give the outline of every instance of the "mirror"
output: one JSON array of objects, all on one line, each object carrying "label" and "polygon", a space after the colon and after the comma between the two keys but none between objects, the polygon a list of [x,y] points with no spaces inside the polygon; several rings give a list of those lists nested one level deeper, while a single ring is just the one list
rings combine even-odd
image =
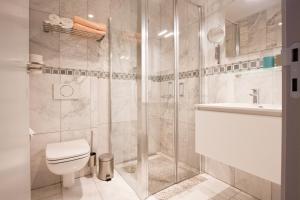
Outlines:
[{"label": "mirror", "polygon": [[207,35],[208,41],[216,45],[215,50],[215,59],[216,59],[218,64],[222,63],[221,62],[221,50],[220,46],[223,42],[225,37],[225,32],[221,26],[213,28],[212,28],[208,31]]},{"label": "mirror", "polygon": [[282,46],[281,31],[282,33],[281,0],[266,0],[256,1],[236,0],[231,3],[226,5],[224,8],[225,17],[226,21],[225,26],[225,43],[224,41],[226,57],[235,57],[240,55],[244,55],[261,52],[267,50],[271,50]]},{"label": "mirror", "polygon": [[211,28],[208,32],[207,37],[210,42],[215,44],[218,45],[222,44],[224,40],[225,36],[225,31],[220,27],[214,27],[216,28]]}]

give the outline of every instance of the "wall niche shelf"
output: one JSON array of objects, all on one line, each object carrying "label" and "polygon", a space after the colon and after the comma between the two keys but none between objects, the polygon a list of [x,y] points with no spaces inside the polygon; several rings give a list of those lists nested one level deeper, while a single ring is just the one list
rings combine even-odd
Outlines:
[{"label": "wall niche shelf", "polygon": [[43,22],[43,28],[44,32],[56,32],[68,34],[74,35],[82,37],[89,39],[94,39],[98,42],[100,42],[104,39],[105,35],[101,35],[94,33],[92,33],[84,31],[77,30],[72,28],[71,29],[67,29],[60,27],[62,26],[57,25],[53,25],[49,23]]}]

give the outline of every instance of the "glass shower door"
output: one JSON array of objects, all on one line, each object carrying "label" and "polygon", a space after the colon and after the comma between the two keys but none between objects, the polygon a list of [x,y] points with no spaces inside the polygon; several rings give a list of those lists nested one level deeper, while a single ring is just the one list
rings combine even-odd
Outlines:
[{"label": "glass shower door", "polygon": [[176,182],[176,176],[175,172],[176,167],[175,162],[176,158],[175,153],[175,119],[174,113],[175,109],[174,82],[174,36],[173,32],[174,28],[173,11],[173,0],[148,0],[148,85],[147,89],[148,97],[147,122],[148,148],[148,188],[149,194],[153,194],[162,190],[163,189],[172,185]]},{"label": "glass shower door", "polygon": [[178,91],[177,102],[178,100],[178,110],[177,149],[177,173],[178,181],[181,181],[199,174],[200,170],[200,156],[195,151],[195,122],[194,105],[200,102],[200,71],[202,63],[201,45],[202,12],[202,8],[200,6],[193,3],[189,0],[179,0],[177,5],[178,12],[179,34],[178,38],[179,42],[179,68],[178,66],[179,79],[177,83]]},{"label": "glass shower door", "polygon": [[143,196],[142,191],[144,187],[142,187],[139,178],[141,175],[141,165],[139,148],[140,120],[139,121],[140,107],[140,85],[141,49],[141,6],[139,0],[125,0],[111,5],[110,45],[111,50],[110,54],[111,82],[110,88],[111,92],[111,143],[115,161],[115,169],[135,192],[142,198]]}]

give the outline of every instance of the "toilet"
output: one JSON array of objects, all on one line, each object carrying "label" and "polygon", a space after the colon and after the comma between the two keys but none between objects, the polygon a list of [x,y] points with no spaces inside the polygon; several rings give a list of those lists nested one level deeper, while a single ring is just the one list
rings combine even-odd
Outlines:
[{"label": "toilet", "polygon": [[63,175],[63,187],[70,187],[74,184],[75,180],[75,172],[80,170],[86,165],[89,160],[90,154],[90,147],[87,141],[83,139],[68,141],[64,142],[47,144],[46,151],[46,161],[48,169],[53,173],[57,175]]}]

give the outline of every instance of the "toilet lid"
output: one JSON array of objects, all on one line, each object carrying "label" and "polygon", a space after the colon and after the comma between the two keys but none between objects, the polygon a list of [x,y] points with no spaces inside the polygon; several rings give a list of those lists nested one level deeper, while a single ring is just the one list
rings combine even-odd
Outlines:
[{"label": "toilet lid", "polygon": [[46,151],[46,157],[48,161],[53,160],[51,161],[58,160],[74,157],[86,154],[90,152],[90,147],[86,140],[80,139],[81,140],[76,140],[58,143],[47,144]]}]

